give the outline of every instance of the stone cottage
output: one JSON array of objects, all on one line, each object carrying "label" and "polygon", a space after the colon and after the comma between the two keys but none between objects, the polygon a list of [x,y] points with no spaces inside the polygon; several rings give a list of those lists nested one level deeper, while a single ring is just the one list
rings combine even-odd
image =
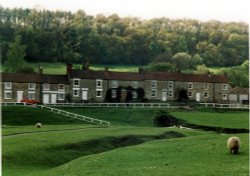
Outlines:
[{"label": "stone cottage", "polygon": [[1,92],[1,102],[19,102],[24,98],[35,99],[43,103],[78,102],[125,102],[154,101],[162,102],[187,100],[201,102],[207,102],[228,103],[228,94],[231,88],[226,77],[219,75],[212,75],[206,74],[202,75],[194,74],[172,73],[166,72],[147,72],[140,69],[139,72],[113,72],[108,70],[108,68],[102,71],[97,71],[89,70],[88,67],[81,70],[76,70],[72,69],[72,65],[68,64],[67,67],[67,75],[57,75],[37,74],[11,73],[2,73]]}]

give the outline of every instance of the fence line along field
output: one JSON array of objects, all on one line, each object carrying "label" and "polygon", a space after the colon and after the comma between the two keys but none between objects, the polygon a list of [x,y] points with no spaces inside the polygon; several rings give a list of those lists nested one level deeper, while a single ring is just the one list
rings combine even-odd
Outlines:
[{"label": "fence line along field", "polygon": [[[9,176],[38,175],[36,176],[85,175],[169,175],[214,175],[218,176],[231,175],[248,175],[249,171],[249,133],[223,134],[212,131],[204,131],[201,129],[186,129],[170,127],[160,127],[155,123],[155,118],[161,114],[165,113],[176,119],[183,120],[188,123],[213,127],[240,129],[249,129],[248,122],[248,112],[244,111],[237,112],[233,111],[204,109],[183,110],[175,109],[175,110],[140,108],[136,109],[130,108],[60,108],[66,111],[99,119],[111,122],[111,127],[105,127],[87,123],[56,114],[48,111],[33,107],[11,107],[2,107],[2,161],[3,175]],[[238,155],[230,154],[227,145],[227,139],[232,136],[236,136],[240,138],[242,144]],[[37,128],[33,125],[37,123],[41,123],[43,128]]]}]

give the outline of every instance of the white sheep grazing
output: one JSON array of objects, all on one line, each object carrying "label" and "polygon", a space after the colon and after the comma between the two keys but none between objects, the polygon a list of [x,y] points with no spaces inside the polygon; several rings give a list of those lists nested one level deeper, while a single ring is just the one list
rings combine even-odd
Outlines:
[{"label": "white sheep grazing", "polygon": [[227,142],[227,145],[230,151],[230,153],[235,154],[237,154],[240,148],[240,138],[236,137],[230,137]]},{"label": "white sheep grazing", "polygon": [[37,123],[36,122],[35,127],[40,128],[42,128],[42,124],[41,123]]}]

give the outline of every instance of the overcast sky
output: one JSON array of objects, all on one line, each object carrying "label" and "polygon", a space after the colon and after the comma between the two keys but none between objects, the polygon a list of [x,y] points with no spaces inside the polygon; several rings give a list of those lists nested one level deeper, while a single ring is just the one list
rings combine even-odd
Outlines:
[{"label": "overcast sky", "polygon": [[6,8],[7,7],[13,8],[14,7],[33,8],[38,5],[45,9],[54,10],[76,11],[80,9],[84,10],[88,15],[95,15],[101,13],[105,15],[110,15],[116,12],[120,17],[129,16],[138,17],[142,19],[148,19],[156,17],[183,18],[190,18],[205,21],[213,19],[226,22],[233,21],[240,21],[249,22],[250,0],[1,0],[0,5]]}]

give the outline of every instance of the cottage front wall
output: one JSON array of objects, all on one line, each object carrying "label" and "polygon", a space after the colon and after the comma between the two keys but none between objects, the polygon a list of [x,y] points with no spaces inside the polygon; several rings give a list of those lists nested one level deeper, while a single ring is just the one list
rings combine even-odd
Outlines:
[{"label": "cottage front wall", "polygon": [[[1,85],[1,91],[2,95],[1,96],[2,102],[17,102],[19,98],[19,100],[21,100],[25,98],[29,98],[29,94],[34,94],[34,98],[33,99],[40,101],[41,101],[40,96],[40,84],[36,83],[35,89],[29,89],[29,83],[15,83],[11,82],[11,87],[10,89],[6,89],[5,86],[5,82],[2,82]],[[4,94],[8,92],[12,93],[10,98],[6,98]]]}]

